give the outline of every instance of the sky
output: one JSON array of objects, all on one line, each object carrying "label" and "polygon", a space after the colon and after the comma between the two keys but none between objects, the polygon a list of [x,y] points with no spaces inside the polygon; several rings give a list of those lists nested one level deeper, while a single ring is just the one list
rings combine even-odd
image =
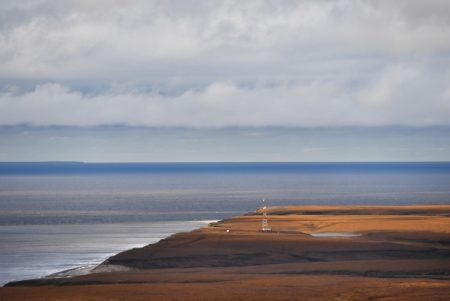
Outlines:
[{"label": "sky", "polygon": [[258,1],[169,1],[92,1],[0,0],[0,161],[68,160],[129,162],[190,161],[450,161],[450,2],[446,0],[355,1],[350,0]]}]

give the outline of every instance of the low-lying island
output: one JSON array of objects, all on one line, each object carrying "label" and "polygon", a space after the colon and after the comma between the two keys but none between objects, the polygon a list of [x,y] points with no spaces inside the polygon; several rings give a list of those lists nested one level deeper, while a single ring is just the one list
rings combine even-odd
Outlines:
[{"label": "low-lying island", "polygon": [[206,227],[186,233],[179,233],[152,245],[123,252],[111,257],[88,275],[65,278],[44,278],[11,283],[0,289],[0,300],[346,300],[450,300],[450,205],[418,205],[414,206],[296,206],[272,207],[268,209],[268,219],[272,232],[261,232],[261,211],[256,212],[213,223]]}]

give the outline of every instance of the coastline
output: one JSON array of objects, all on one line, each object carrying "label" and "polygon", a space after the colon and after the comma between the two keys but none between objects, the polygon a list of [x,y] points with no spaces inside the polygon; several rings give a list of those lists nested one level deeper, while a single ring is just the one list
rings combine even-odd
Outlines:
[{"label": "coastline", "polygon": [[[104,264],[104,261],[98,264],[91,264],[72,268],[56,272],[37,279],[48,279],[69,278],[91,274],[99,273],[120,272],[131,271],[136,270],[125,266],[117,265],[108,265]],[[185,225],[194,224],[208,224],[219,222],[219,220],[200,220],[198,221],[179,221],[176,223],[187,224]],[[147,245],[157,244],[160,240],[166,239],[175,234],[180,233],[179,231],[175,233],[171,233],[167,236],[159,238],[154,242]],[[164,222],[153,222],[159,224]],[[19,280],[18,282],[28,280]],[[127,249],[122,252],[128,251]]]},{"label": "coastline", "polygon": [[206,225],[211,221],[201,220],[189,220],[185,221],[162,221],[90,224],[67,224],[55,225],[49,224],[1,225],[0,230],[1,242],[9,242],[2,245],[2,261],[0,265],[0,286],[12,281],[18,281],[26,279],[63,277],[84,274],[111,256],[128,249],[144,246],[158,241],[180,231],[189,231]]},{"label": "coastline", "polygon": [[[247,300],[262,299],[292,300],[293,294],[305,300],[326,300],[347,294],[354,294],[347,300],[374,297],[382,291],[386,299],[393,298],[409,300],[447,300],[450,294],[450,205],[412,205],[408,206],[286,206],[269,208],[269,223],[273,230],[269,233],[260,233],[261,216],[259,211],[220,221],[190,232],[177,233],[154,244],[125,251],[111,257],[98,267],[98,272],[69,278],[37,279],[10,283],[0,290],[0,296],[12,300],[19,300],[25,296],[30,300],[38,300],[38,295],[65,300],[74,300],[83,296],[92,300],[110,300],[112,292],[129,300],[143,300],[151,295],[156,300],[230,300],[240,298]],[[352,236],[312,236],[311,234],[356,234]],[[107,269],[118,266],[127,268],[123,270]],[[331,285],[328,291],[319,288]],[[342,283],[336,287],[331,283]],[[228,294],[221,294],[225,290]]]}]

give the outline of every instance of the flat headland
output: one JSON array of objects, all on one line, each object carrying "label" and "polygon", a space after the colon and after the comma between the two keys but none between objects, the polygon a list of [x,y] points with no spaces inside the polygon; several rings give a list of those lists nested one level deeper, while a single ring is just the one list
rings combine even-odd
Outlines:
[{"label": "flat headland", "polygon": [[413,205],[409,206],[294,206],[272,207],[268,208],[268,221],[273,232],[261,232],[261,210],[213,223],[206,227],[183,233],[178,233],[151,245],[126,251],[111,257],[93,270],[90,274],[71,277],[37,279],[14,282],[0,289],[0,300],[387,300],[450,300],[450,205]]}]

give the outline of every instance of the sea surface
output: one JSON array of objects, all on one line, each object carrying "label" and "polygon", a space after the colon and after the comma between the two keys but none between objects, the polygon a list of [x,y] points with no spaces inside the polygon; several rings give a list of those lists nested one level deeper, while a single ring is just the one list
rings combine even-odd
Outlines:
[{"label": "sea surface", "polygon": [[155,242],[173,233],[190,230],[206,225],[209,221],[221,219],[255,210],[265,198],[269,205],[310,204],[450,204],[450,162],[422,163],[122,163],[32,162],[28,163],[0,163],[0,284],[15,280],[40,277],[63,270],[99,263],[117,252]]}]

